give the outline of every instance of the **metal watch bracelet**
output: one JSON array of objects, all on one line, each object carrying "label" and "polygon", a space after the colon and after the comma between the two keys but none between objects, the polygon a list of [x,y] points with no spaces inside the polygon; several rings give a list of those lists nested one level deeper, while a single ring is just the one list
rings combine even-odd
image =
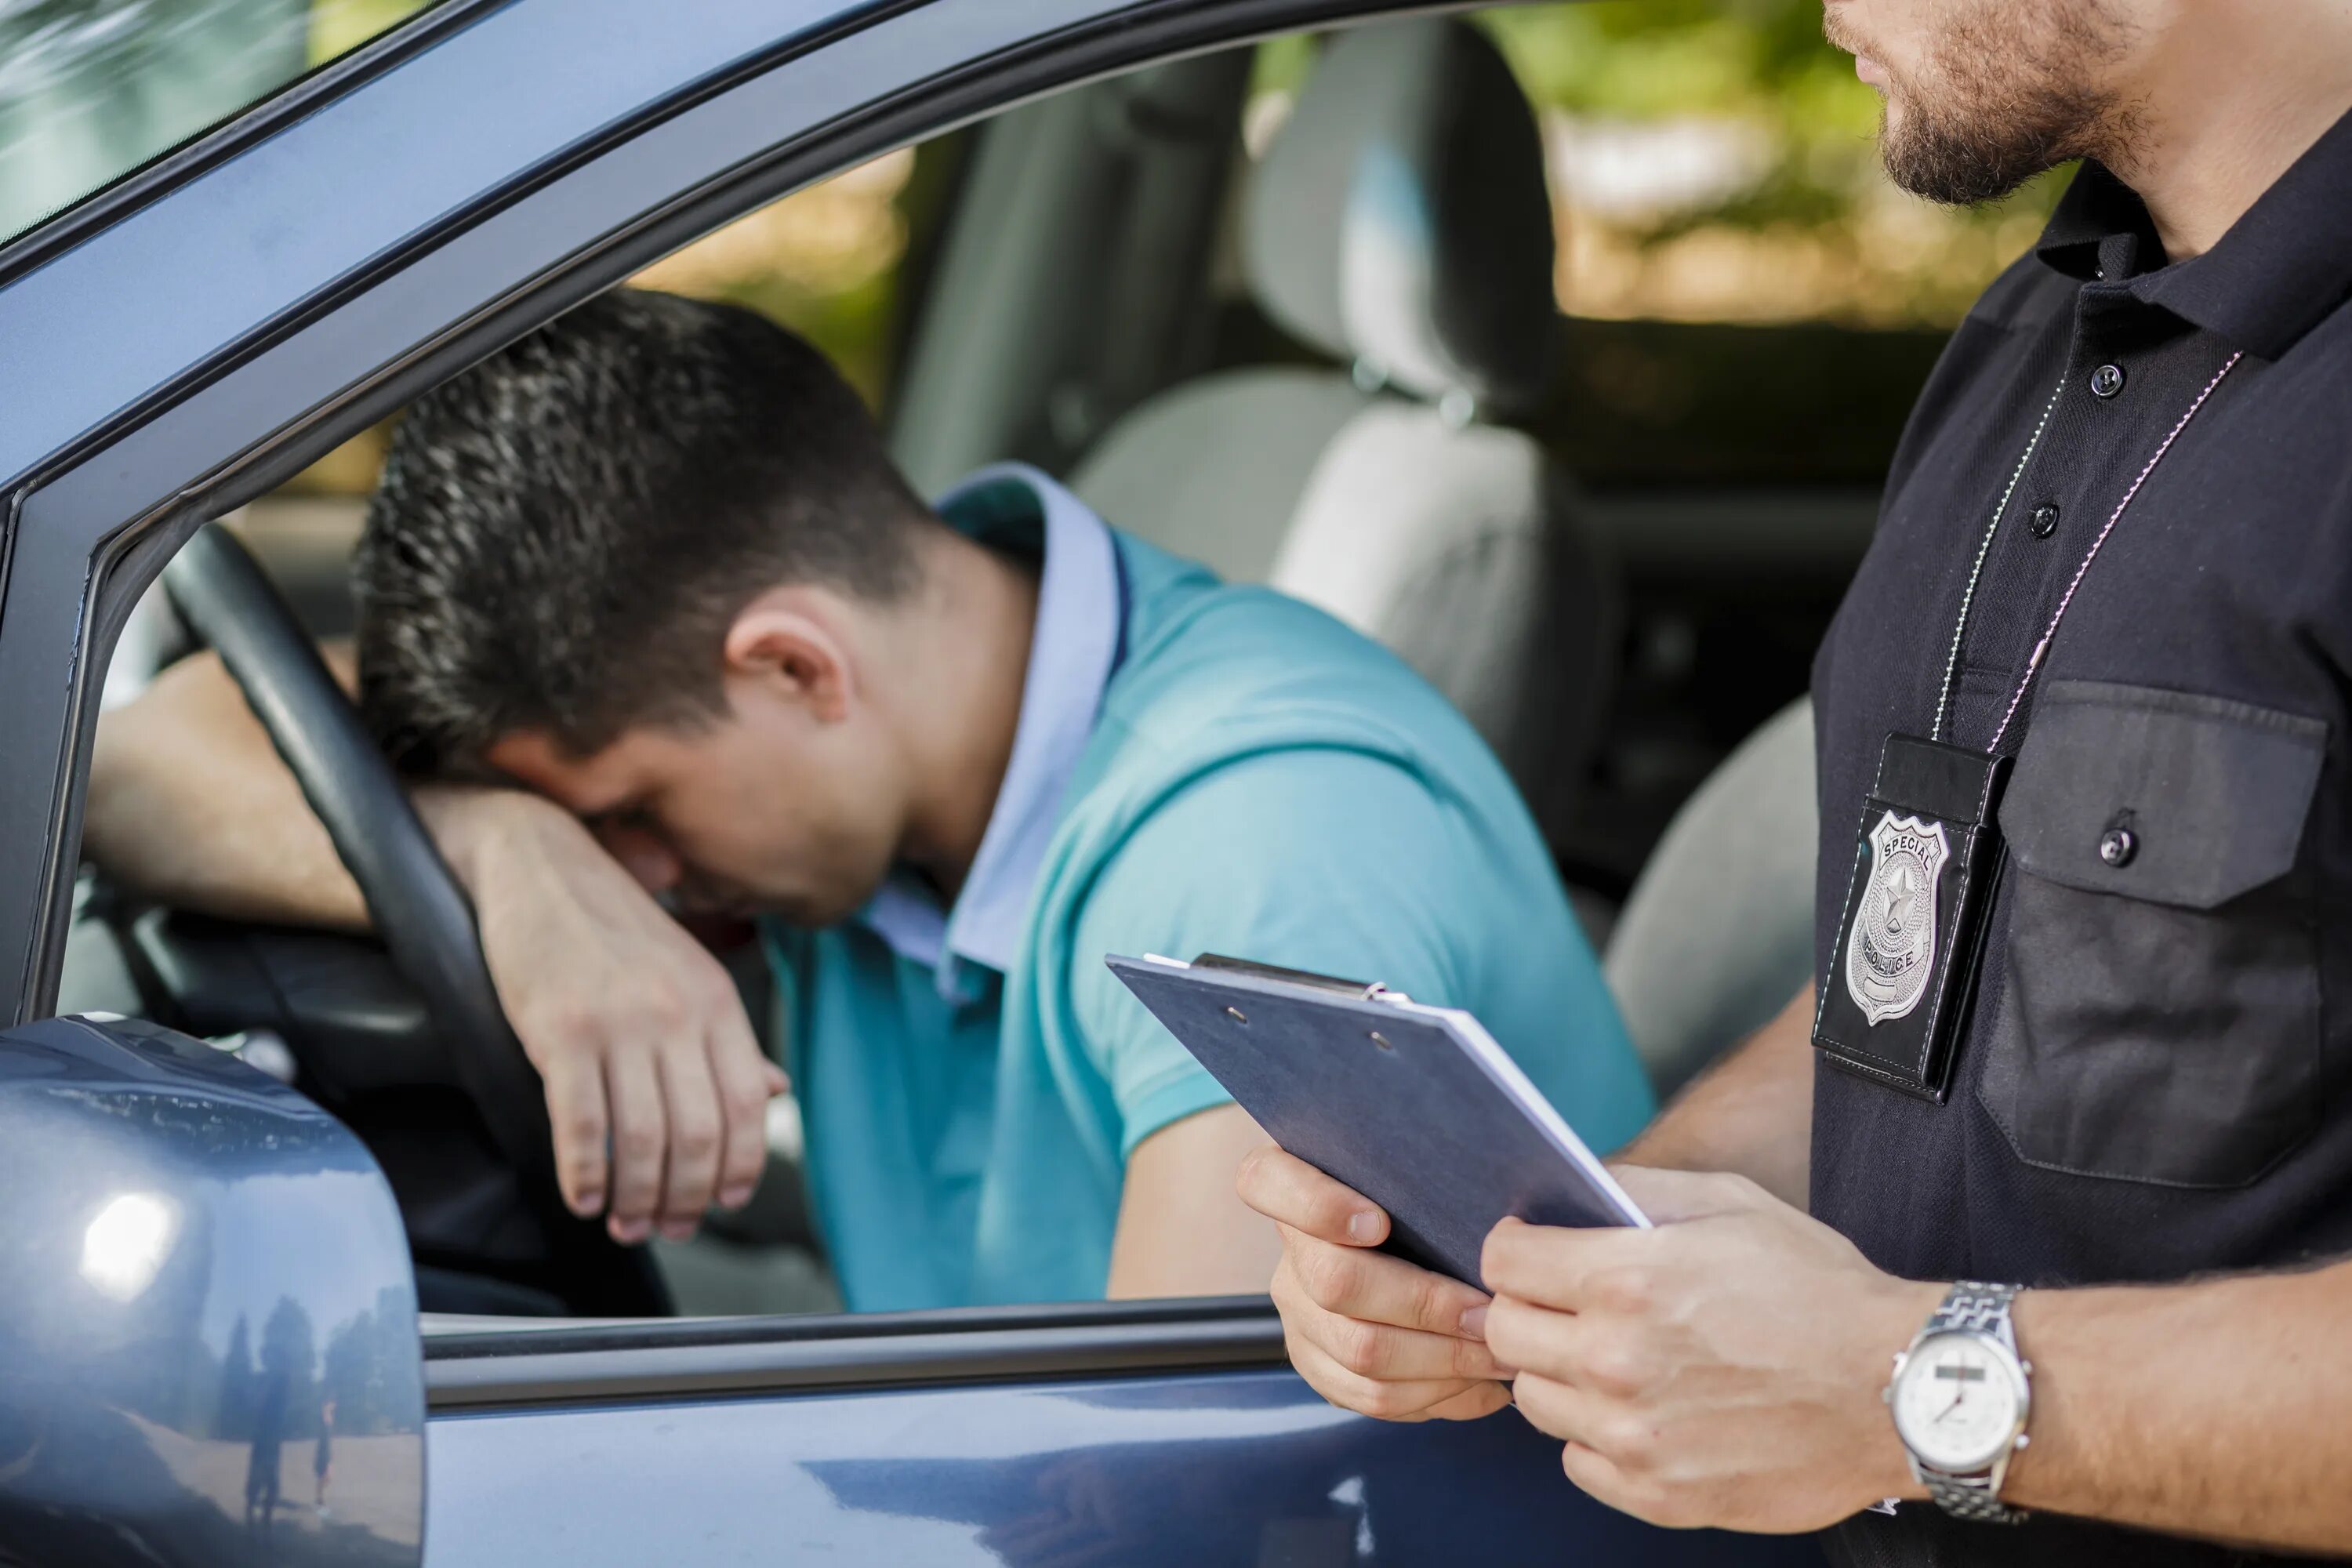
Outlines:
[{"label": "metal watch bracelet", "polygon": [[[1919,1342],[1940,1332],[1975,1332],[1993,1337],[2015,1357],[2017,1347],[2011,1309],[2019,1287],[1975,1281],[1957,1281],[1921,1330]],[[1932,1468],[1913,1456],[1913,1470],[1938,1506],[1954,1517],[1971,1521],[2015,1524],[2029,1517],[2026,1511],[2000,1502],[1994,1489],[1994,1475],[1958,1475]]]}]

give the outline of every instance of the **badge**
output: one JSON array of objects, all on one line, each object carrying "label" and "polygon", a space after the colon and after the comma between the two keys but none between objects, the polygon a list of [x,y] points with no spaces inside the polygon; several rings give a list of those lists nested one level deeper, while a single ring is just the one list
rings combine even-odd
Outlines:
[{"label": "badge", "polygon": [[1941,1104],[1969,1005],[1991,897],[2003,858],[1995,815],[2010,761],[1925,739],[1896,734],[1888,736],[1868,798],[1854,826],[1854,856],[1838,924],[1818,978],[1813,1042],[1832,1065]]},{"label": "badge", "polygon": [[1906,1016],[1916,1006],[1934,971],[1938,882],[1950,851],[1944,826],[1888,810],[1869,835],[1874,864],[1853,922],[1845,953],[1845,980],[1848,991],[1871,1026]]},{"label": "badge", "polygon": [[[2011,761],[2001,750],[2081,582],[2142,484],[2241,356],[2233,352],[2162,440],[2098,531],[2026,662],[1991,739],[1982,751],[1963,749],[1941,740],[1977,584],[1973,571],[1964,595],[1929,735],[1888,734],[1856,827],[1855,857],[1835,935],[1828,944],[1817,983],[1812,1043],[1831,1066],[1939,1104],[1945,1103],[1974,994],[1990,906],[2006,858],[1996,814]],[[2066,382],[2061,380],[1987,526],[1977,559],[1979,568]],[[1948,896],[1940,884],[1948,861],[1953,876]]]}]

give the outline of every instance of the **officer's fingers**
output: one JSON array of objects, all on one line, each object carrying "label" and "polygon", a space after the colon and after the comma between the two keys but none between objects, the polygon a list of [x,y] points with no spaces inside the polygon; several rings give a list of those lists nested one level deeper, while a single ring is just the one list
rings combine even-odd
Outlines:
[{"label": "officer's fingers", "polygon": [[1432,1405],[1426,1413],[1429,1418],[1457,1421],[1480,1419],[1508,1406],[1512,1402],[1511,1389],[1504,1381],[1488,1380],[1476,1383],[1463,1393]]},{"label": "officer's fingers", "polygon": [[1290,1340],[1312,1344],[1317,1351],[1355,1374],[1376,1381],[1490,1380],[1506,1374],[1485,1343],[1448,1334],[1429,1332],[1331,1313],[1305,1298],[1292,1271],[1278,1264],[1272,1289]]},{"label": "officer's fingers", "polygon": [[605,1085],[612,1122],[613,1180],[608,1228],[614,1239],[628,1245],[646,1239],[660,1201],[666,1145],[664,1103],[652,1050],[647,1048],[615,1047],[604,1058]]},{"label": "officer's fingers", "polygon": [[718,1201],[728,1208],[740,1208],[750,1200],[765,1169],[768,1153],[766,1122],[769,1100],[781,1091],[782,1073],[763,1058],[740,1009],[734,1009],[714,1026],[709,1047],[709,1067],[718,1085],[723,1128],[723,1146],[718,1180]]},{"label": "officer's fingers", "polygon": [[1262,1214],[1303,1233],[1337,1245],[1371,1247],[1385,1239],[1389,1231],[1388,1216],[1368,1199],[1270,1142],[1245,1155],[1237,1175],[1236,1189],[1244,1201]]},{"label": "officer's fingers", "polygon": [[1497,1363],[1558,1382],[1582,1384],[1593,1381],[1586,1365],[1598,1331],[1579,1315],[1532,1305],[1514,1297],[1497,1296],[1485,1321],[1487,1347]]},{"label": "officer's fingers", "polygon": [[1509,1372],[1488,1345],[1471,1340],[1346,1318],[1326,1317],[1313,1336],[1319,1349],[1353,1372],[1382,1381],[1423,1381],[1451,1379],[1494,1380]]},{"label": "officer's fingers", "polygon": [[1601,1396],[1534,1372],[1522,1372],[1512,1382],[1513,1401],[1528,1422],[1552,1436],[1589,1446],[1602,1439],[1603,1430],[1616,1418],[1605,1409]]},{"label": "officer's fingers", "polygon": [[657,1052],[657,1069],[666,1117],[666,1176],[658,1214],[662,1233],[672,1241],[690,1237],[710,1203],[717,1185],[723,1134],[718,1095],[707,1053],[691,1046],[673,1045]]},{"label": "officer's fingers", "polygon": [[609,1125],[601,1065],[596,1059],[562,1054],[550,1059],[543,1076],[545,1098],[555,1150],[559,1184],[572,1212],[584,1218],[603,1211],[607,1176],[606,1145]]},{"label": "officer's fingers", "polygon": [[1583,1401],[1576,1390],[1560,1391],[1558,1400],[1521,1379],[1517,1402],[1526,1413],[1532,1400],[1546,1415],[1529,1416],[1542,1429],[1565,1437],[1561,1468],[1573,1484],[1612,1509],[1662,1527],[1685,1529],[1717,1521],[1726,1502],[1718,1487],[1696,1488],[1668,1468],[1655,1426],[1633,1412]]},{"label": "officer's fingers", "polygon": [[[1492,1290],[1562,1310],[1575,1310],[1586,1304],[1585,1296],[1591,1279],[1604,1273],[1622,1273],[1642,1268],[1656,1251],[1661,1232],[1622,1226],[1578,1228],[1533,1226],[1514,1218],[1505,1218],[1488,1234],[1482,1249],[1479,1273]],[[1637,1311],[1643,1303],[1623,1303]]]},{"label": "officer's fingers", "polygon": [[1483,1310],[1489,1298],[1470,1286],[1396,1258],[1358,1247],[1334,1245],[1284,1226],[1285,1262],[1301,1296],[1318,1307],[1339,1316],[1475,1341],[1483,1338]]},{"label": "officer's fingers", "polygon": [[1564,1445],[1561,1466],[1570,1481],[1583,1491],[1614,1510],[1654,1524],[1675,1527],[1698,1521],[1677,1517],[1680,1511],[1664,1505],[1655,1478],[1639,1482],[1613,1459],[1580,1442],[1570,1440]]},{"label": "officer's fingers", "polygon": [[1340,1407],[1384,1420],[1415,1421],[1428,1418],[1435,1407],[1457,1399],[1473,1388],[1471,1380],[1454,1379],[1386,1381],[1366,1377],[1345,1367],[1310,1342],[1293,1342],[1289,1348],[1293,1369],[1328,1401]]}]

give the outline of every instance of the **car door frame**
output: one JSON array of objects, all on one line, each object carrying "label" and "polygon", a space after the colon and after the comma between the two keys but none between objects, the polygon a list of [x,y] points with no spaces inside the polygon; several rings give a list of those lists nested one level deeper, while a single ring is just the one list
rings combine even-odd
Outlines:
[{"label": "car door frame", "polygon": [[[302,234],[270,230],[270,166],[313,157],[356,183],[384,153],[385,115],[452,65],[628,72],[564,40],[563,25],[625,0],[452,0],[451,5],[145,169],[48,228],[0,250],[0,1020],[22,1024],[53,1007],[103,667],[131,605],[194,528],[270,488],[437,382],[720,223],[842,168],[1041,93],[1177,54],[1427,6],[1371,0],[828,0],[710,69],[646,89],[619,115],[576,90],[583,123],[541,115],[546,145],[415,223],[341,189],[332,213],[275,212],[281,224],[359,224],[359,258],[318,274]],[[1263,1297],[855,1318],[590,1324],[429,1336],[425,1363],[436,1425],[622,1417],[648,1424],[756,1409],[771,1400],[971,1387],[966,1420],[1004,1410],[1020,1391],[1160,1374],[1189,1405],[1207,1407],[1252,1380],[1280,1379],[1276,1398],[1346,1434],[1350,1451],[1388,1450],[1430,1522],[1454,1531],[1451,1510],[1506,1482],[1496,1455],[1538,1460],[1553,1489],[1512,1485],[1459,1527],[1499,1531],[1522,1558],[1550,1555],[1553,1542],[1640,1538],[1643,1561],[1700,1561],[1701,1536],[1658,1536],[1569,1489],[1547,1445],[1518,1424],[1384,1426],[1331,1412],[1282,1372],[1281,1326]],[[667,0],[662,20],[676,28],[782,9],[720,0]],[[215,282],[258,305],[236,320],[200,295]],[[205,261],[242,255],[268,276],[214,279]],[[443,104],[461,133],[502,105]],[[536,1464],[544,1442],[500,1448],[515,1464]],[[1163,1423],[1146,1410],[1125,1431],[1148,1436]],[[1365,1492],[1360,1474],[1330,1493],[1335,1502]],[[230,325],[190,336],[186,313]],[[117,292],[142,279],[158,285],[152,299]]]},{"label": "car door frame", "polygon": [[868,1562],[1117,1563],[1124,1568],[1173,1568],[1203,1562],[1411,1563],[1472,1561],[1511,1568],[1570,1562],[1678,1568],[1797,1568],[1819,1559],[1811,1539],[1663,1530],[1615,1510],[1573,1487],[1559,1467],[1559,1447],[1511,1413],[1477,1422],[1381,1423],[1332,1409],[1282,1364],[1279,1325],[1260,1300],[1073,1304],[845,1318],[556,1325],[429,1335],[426,1568],[488,1568],[555,1551],[587,1568],[675,1562],[688,1541],[711,1559]]}]

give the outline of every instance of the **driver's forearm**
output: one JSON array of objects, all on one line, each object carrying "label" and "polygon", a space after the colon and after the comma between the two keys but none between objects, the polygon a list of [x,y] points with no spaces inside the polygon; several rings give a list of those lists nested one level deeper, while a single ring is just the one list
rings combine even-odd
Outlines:
[{"label": "driver's forearm", "polygon": [[1802,1209],[1808,1201],[1813,1063],[1810,1039],[1813,991],[1809,985],[1776,1017],[1683,1091],[1616,1159],[1631,1163],[1684,1170],[1729,1172],[1746,1175],[1788,1203]]},{"label": "driver's forearm", "polygon": [[207,652],[167,668],[138,700],[101,718],[92,755],[84,823],[84,851],[118,883],[139,896],[227,918],[359,929],[368,924],[363,900],[296,783],[217,658]]},{"label": "driver's forearm", "polygon": [[2333,1553],[2352,1552],[2352,1356],[2343,1329],[2352,1319],[2352,1262],[2314,1270],[2208,1280],[2182,1286],[2024,1292],[2015,1310],[2020,1347],[2034,1365],[2029,1447],[2016,1456],[2002,1495],[2021,1505],[2236,1542]]}]

